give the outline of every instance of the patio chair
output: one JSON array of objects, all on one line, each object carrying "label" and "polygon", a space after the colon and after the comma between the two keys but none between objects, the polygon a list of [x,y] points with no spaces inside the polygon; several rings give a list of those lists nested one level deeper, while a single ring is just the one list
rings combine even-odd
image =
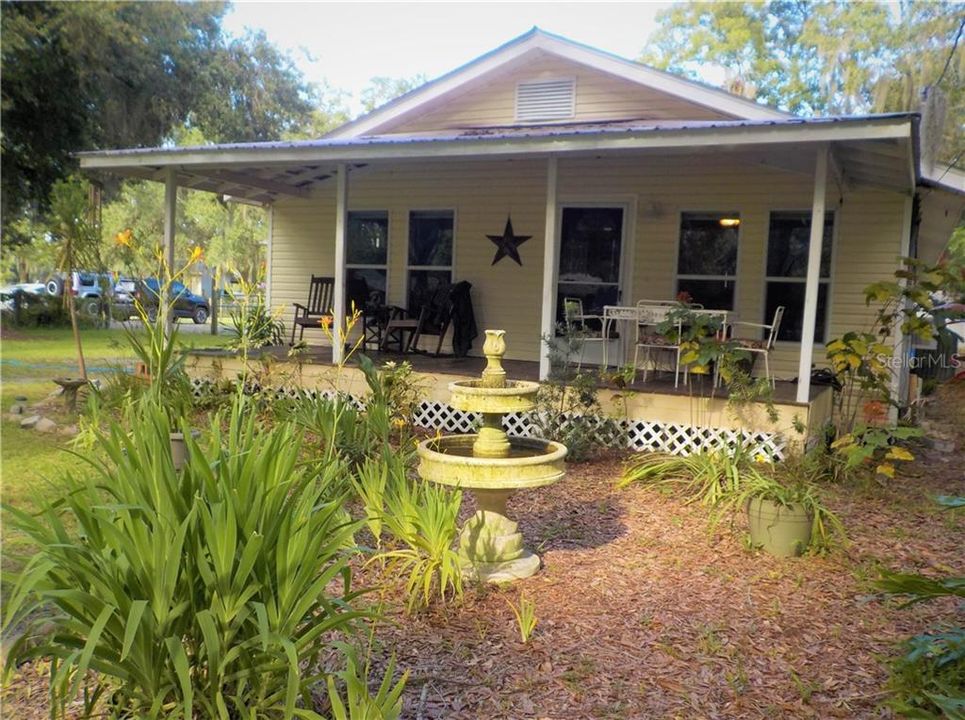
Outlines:
[{"label": "patio chair", "polygon": [[644,359],[643,382],[647,381],[652,351],[657,350],[672,351],[675,355],[674,378],[675,376],[674,388],[678,387],[679,383],[681,349],[679,342],[682,332],[682,322],[678,320],[676,326],[676,333],[677,341],[656,331],[656,326],[666,320],[674,305],[662,303],[655,305],[648,305],[645,300],[637,303],[637,317],[633,367],[634,367],[634,377],[638,367],[640,350],[644,349],[645,355]]},{"label": "patio chair", "polygon": [[442,284],[435,290],[421,308],[416,329],[411,340],[411,351],[418,352],[418,342],[422,336],[437,336],[438,339],[434,356],[439,358],[444,339],[452,323],[453,309],[453,304],[451,296],[452,284]]},{"label": "patio chair", "polygon": [[774,347],[778,335],[785,310],[785,306],[778,306],[770,324],[763,324],[737,321],[732,323],[730,327],[745,326],[765,331],[764,339],[748,338],[734,338],[742,350],[763,355],[765,367],[765,376],[773,388],[777,384],[771,376],[769,365],[769,356]]},{"label": "patio chair", "polygon": [[451,285],[445,284],[434,290],[423,304],[417,316],[408,309],[392,306],[388,308],[389,313],[382,331],[380,346],[381,350],[389,350],[392,344],[396,344],[400,353],[416,352],[419,339],[426,335],[439,337],[435,353],[437,357],[441,354],[442,343],[451,323],[452,313],[452,303],[450,297]]},{"label": "patio chair", "polygon": [[[564,320],[568,333],[579,333],[581,338],[580,349],[580,355],[577,369],[581,369],[587,342],[598,342],[602,344],[606,339],[603,334],[603,315],[585,314],[582,299],[577,297],[565,297],[563,301],[564,315]],[[599,323],[599,329],[589,326],[588,322],[595,326]]]},{"label": "patio chair", "polygon": [[412,316],[406,309],[395,306],[387,306],[384,310],[384,323],[379,332],[379,350],[388,351],[394,343],[397,347],[399,353],[406,353],[410,351],[419,325],[419,319]]},{"label": "patio chair", "polygon": [[294,303],[295,313],[292,328],[291,345],[295,344],[295,333],[296,327],[300,329],[299,342],[303,339],[304,329],[308,327],[321,328],[321,319],[327,316],[332,318],[334,301],[334,277],[317,276],[312,274],[308,296],[306,304]]}]

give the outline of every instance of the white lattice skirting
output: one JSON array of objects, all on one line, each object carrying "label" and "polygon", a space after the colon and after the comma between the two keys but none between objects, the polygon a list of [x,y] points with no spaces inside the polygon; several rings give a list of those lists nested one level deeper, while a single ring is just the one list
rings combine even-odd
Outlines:
[{"label": "white lattice skirting", "polygon": [[[608,447],[683,455],[706,451],[743,448],[754,456],[759,454],[771,460],[784,460],[787,446],[786,441],[781,434],[749,430],[693,426],[655,421],[593,417],[578,419],[580,430],[596,434],[600,443]],[[480,415],[457,410],[444,403],[423,400],[413,414],[412,421],[415,426],[448,434],[462,434],[474,432],[480,421]],[[540,433],[532,414],[514,413],[504,416],[503,424],[508,434],[523,437],[538,437]],[[308,390],[297,388],[278,388],[274,392],[277,397],[302,398],[334,397],[334,392]],[[194,395],[200,395],[211,382],[203,379],[193,379]],[[361,410],[365,401],[351,396],[352,404]],[[563,421],[564,425],[578,421],[577,417],[569,415]]]},{"label": "white lattice skirting", "polygon": [[[663,452],[678,455],[714,450],[743,448],[754,455],[762,455],[770,459],[781,460],[785,458],[786,442],[781,434],[757,431],[684,425],[655,421],[631,420],[594,417],[580,419],[581,431],[594,433],[605,446],[640,451]],[[478,425],[479,415],[457,410],[443,403],[423,401],[414,414],[413,422],[416,426],[456,434],[473,432]],[[503,424],[508,434],[523,437],[539,437],[538,426],[531,415],[515,413],[504,417]],[[563,425],[576,419],[572,416],[567,416]]]}]

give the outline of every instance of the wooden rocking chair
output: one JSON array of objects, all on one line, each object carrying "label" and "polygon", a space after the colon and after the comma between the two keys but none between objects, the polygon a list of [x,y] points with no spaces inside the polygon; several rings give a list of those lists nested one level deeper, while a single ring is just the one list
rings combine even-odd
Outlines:
[{"label": "wooden rocking chair", "polygon": [[303,340],[304,328],[322,328],[321,322],[324,317],[333,317],[334,291],[334,277],[317,276],[312,274],[307,304],[293,303],[295,310],[295,316],[293,320],[291,340],[290,344],[294,346],[296,327],[300,328],[299,341]]}]

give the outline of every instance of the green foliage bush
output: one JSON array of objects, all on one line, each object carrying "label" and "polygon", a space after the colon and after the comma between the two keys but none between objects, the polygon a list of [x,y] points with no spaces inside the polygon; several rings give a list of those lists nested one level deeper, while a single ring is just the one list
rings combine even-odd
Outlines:
[{"label": "green foliage bush", "polygon": [[273,345],[283,345],[285,337],[285,325],[273,311],[254,285],[244,284],[242,286],[246,294],[228,314],[229,324],[237,334],[225,346],[231,349],[240,350],[245,352]]},{"label": "green foliage bush", "polygon": [[399,546],[382,554],[394,574],[405,577],[409,611],[429,604],[433,595],[444,601],[451,596],[460,597],[463,591],[461,562],[454,546],[458,533],[458,517],[462,497],[461,490],[450,490],[421,480],[395,485],[395,492],[389,495],[386,504],[385,526],[399,542]]},{"label": "green foliage bush", "polygon": [[825,504],[817,482],[824,477],[824,465],[816,455],[793,456],[780,463],[773,463],[762,457],[752,458],[744,450],[733,451],[706,452],[682,456],[662,454],[644,454],[631,459],[626,465],[619,486],[624,487],[637,482],[652,487],[670,487],[680,491],[688,503],[695,502],[711,508],[710,527],[715,528],[722,519],[728,516],[733,517],[744,510],[751,498],[762,498],[786,506],[801,506],[814,518],[810,548],[819,551],[828,549],[834,540],[844,538],[844,529],[839,519]]},{"label": "green foliage bush", "polygon": [[209,440],[202,448],[188,436],[189,462],[180,473],[171,464],[168,415],[150,401],[131,408],[132,435],[114,425],[99,445],[107,460],[93,462],[89,479],[69,478],[67,491],[38,518],[7,507],[10,520],[40,548],[17,577],[3,608],[4,632],[24,624],[27,628],[10,649],[10,666],[37,655],[52,658],[50,691],[60,712],[83,689],[85,710],[120,717],[159,718],[314,717],[309,690],[322,676],[318,658],[332,641],[332,631],[349,631],[362,613],[352,608],[355,592],[344,551],[356,525],[346,521],[339,499],[325,499],[325,488],[346,471],[338,458],[321,467],[300,464],[301,434],[288,424],[262,429],[242,396],[238,396],[225,432],[218,416],[211,423]]}]

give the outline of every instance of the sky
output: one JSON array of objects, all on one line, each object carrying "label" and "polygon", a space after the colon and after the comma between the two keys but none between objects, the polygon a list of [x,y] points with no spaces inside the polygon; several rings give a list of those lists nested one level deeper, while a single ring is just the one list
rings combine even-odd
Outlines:
[{"label": "sky", "polygon": [[421,73],[431,80],[469,61],[536,26],[571,39],[632,59],[638,58],[649,35],[655,27],[655,15],[670,4],[665,2],[590,3],[586,2],[454,2],[416,3],[408,2],[373,3],[369,2],[236,2],[224,20],[224,29],[237,36],[247,27],[263,29],[272,42],[291,53],[308,80],[348,91],[351,95],[348,105],[355,114],[360,110],[359,92],[376,76],[411,77]]}]

